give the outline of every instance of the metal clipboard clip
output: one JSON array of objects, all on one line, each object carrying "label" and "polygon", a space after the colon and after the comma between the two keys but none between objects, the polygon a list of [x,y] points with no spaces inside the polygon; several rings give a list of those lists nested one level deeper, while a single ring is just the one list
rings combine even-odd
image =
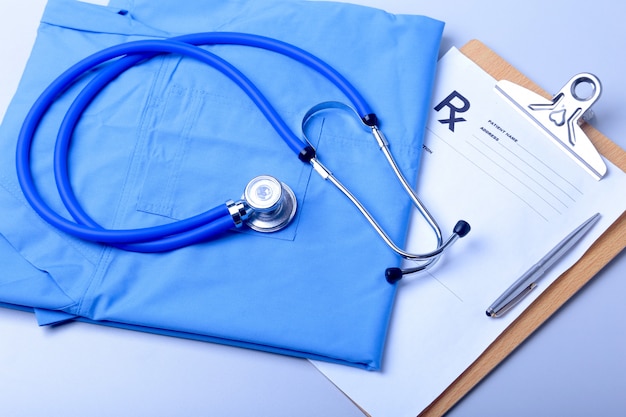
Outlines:
[{"label": "metal clipboard clip", "polygon": [[[603,159],[590,140],[579,126],[592,117],[591,107],[600,97],[602,88],[599,79],[590,73],[582,73],[575,76],[550,100],[543,97],[525,88],[506,80],[499,81],[496,85],[496,90],[501,94],[520,112],[529,119],[597,180],[601,179],[606,174],[607,168]],[[589,94],[581,94],[582,89]]]}]

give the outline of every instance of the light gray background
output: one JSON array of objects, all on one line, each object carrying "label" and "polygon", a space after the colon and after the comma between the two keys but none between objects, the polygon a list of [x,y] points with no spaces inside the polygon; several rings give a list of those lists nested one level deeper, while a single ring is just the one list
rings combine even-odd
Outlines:
[{"label": "light gray background", "polygon": [[[32,314],[0,309],[0,416],[245,416],[361,416],[362,412],[307,361],[245,350],[77,323],[53,329],[37,327]],[[626,304],[623,298],[626,293],[626,254],[621,254],[483,381],[452,409],[448,416],[502,415],[507,416],[623,416],[626,412]],[[400,13],[424,14],[447,22],[441,52],[477,37],[548,91],[556,91],[574,74],[585,71],[594,73],[603,81],[604,93],[595,108],[597,128],[626,149],[626,87],[624,65],[626,3],[604,0],[591,2],[530,0],[512,3],[500,0],[462,1],[356,0],[352,2]],[[32,41],[45,0],[3,1],[0,6],[0,115],[13,93]]]}]

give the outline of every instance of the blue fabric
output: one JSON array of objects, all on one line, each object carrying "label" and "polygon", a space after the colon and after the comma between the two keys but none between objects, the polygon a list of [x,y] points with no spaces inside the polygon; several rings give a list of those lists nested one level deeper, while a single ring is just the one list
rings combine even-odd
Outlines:
[{"label": "blue fabric", "polygon": [[[341,363],[371,369],[379,368],[396,289],[385,281],[384,270],[401,262],[343,196],[296,158],[243,93],[219,73],[195,61],[177,56],[160,56],[131,69],[112,82],[86,111],[76,131],[70,157],[70,173],[76,194],[90,216],[107,228],[133,228],[161,224],[194,215],[229,199],[237,199],[250,178],[263,174],[273,175],[292,186],[300,206],[294,224],[275,234],[233,231],[221,239],[162,254],[132,253],[75,239],[48,226],[26,203],[17,184],[14,158],[17,133],[30,106],[49,83],[73,63],[105,47],[132,40],[165,38],[193,32],[232,31],[260,34],[292,43],[322,58],[350,80],[374,108],[400,166],[408,178],[416,178],[427,111],[443,23],[425,17],[396,15],[365,7],[330,2],[221,0],[177,2],[165,0],[112,0],[108,8],[69,0],[49,0],[27,68],[0,130],[0,257],[4,269],[0,277],[0,304],[34,310],[41,325],[72,319],[215,342]],[[310,133],[320,160],[363,201],[395,241],[403,242],[411,206],[372,137],[343,115],[332,113],[313,122]],[[217,46],[208,48],[237,66],[259,87],[297,133],[306,110],[324,100],[346,101],[339,91],[319,75],[286,57],[245,47]],[[33,144],[32,167],[40,192],[55,209],[65,212],[53,188],[52,153],[59,122],[77,89],[73,87],[55,104],[45,118]]]}]

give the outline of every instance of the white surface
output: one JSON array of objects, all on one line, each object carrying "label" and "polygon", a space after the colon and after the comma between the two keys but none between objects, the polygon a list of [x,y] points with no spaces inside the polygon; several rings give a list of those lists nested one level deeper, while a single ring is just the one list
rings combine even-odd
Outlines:
[{"label": "white surface", "polygon": [[[307,362],[263,353],[76,323],[53,329],[37,329],[33,315],[0,309],[0,415],[13,416],[205,415],[218,416],[359,416],[361,412]],[[626,386],[626,303],[622,300],[626,290],[626,257],[623,253],[507,359],[450,412],[450,416],[496,415],[519,416],[554,416],[623,415],[626,405],[623,393]],[[604,92],[595,109],[595,127],[626,148],[626,120],[623,103],[626,96],[622,58],[626,45],[626,3],[603,0],[592,2],[530,0],[512,3],[493,0],[475,1],[418,2],[411,0],[363,0],[359,3],[399,13],[420,13],[446,21],[442,51],[477,37],[547,90],[557,90],[573,74],[584,71],[594,72],[603,82]],[[0,53],[4,58],[0,70],[0,112],[5,112],[7,92],[12,95],[26,56],[44,0],[0,3]],[[15,33],[25,33],[29,38],[16,38]]]},{"label": "white surface", "polygon": [[[444,228],[451,228],[460,217],[472,224],[472,232],[452,248],[436,267],[419,277],[407,277],[400,284],[386,345],[382,372],[364,373],[347,367],[321,362],[313,362],[326,376],[373,417],[412,417],[421,412],[483,353],[528,305],[565,271],[575,263],[594,242],[626,209],[626,174],[608,162],[608,173],[602,181],[597,180],[548,139],[543,131],[532,125],[495,90],[496,81],[454,47],[439,62],[433,97],[436,105],[454,91],[461,94],[470,106],[466,113],[451,115],[447,107],[429,114],[425,144],[429,151],[423,154],[417,191]],[[496,298],[558,243],[594,213],[601,213],[601,220],[540,279],[535,289],[502,318],[490,319],[484,313]],[[409,249],[424,253],[430,244],[423,234],[429,228],[418,213],[414,211],[408,241]],[[453,132],[445,120],[452,117],[465,119],[455,123]],[[452,105],[461,107],[461,99],[456,97]],[[451,195],[457,203],[451,205]]]}]

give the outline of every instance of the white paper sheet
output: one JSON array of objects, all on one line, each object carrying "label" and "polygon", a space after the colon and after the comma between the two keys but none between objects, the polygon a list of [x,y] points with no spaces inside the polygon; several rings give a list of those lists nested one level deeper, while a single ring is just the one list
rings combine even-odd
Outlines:
[{"label": "white paper sheet", "polygon": [[[319,362],[313,363],[348,396],[374,417],[415,417],[444,391],[549,284],[578,260],[591,245],[626,209],[626,175],[607,160],[608,174],[600,181],[596,181],[501,98],[494,89],[495,80],[457,50],[453,48],[440,60],[423,155],[418,190],[420,196],[440,223],[446,237],[458,219],[468,220],[472,227],[470,234],[455,244],[432,270],[400,281],[381,372],[370,372]],[[601,213],[601,220],[584,239],[541,280],[537,288],[508,314],[498,319],[487,318],[485,310],[508,286],[576,227],[596,212]],[[417,214],[412,221],[408,246],[413,250],[428,250],[433,244],[432,233]],[[449,104],[459,110],[470,105],[466,111],[450,114],[450,106],[437,106],[452,94]]]}]

